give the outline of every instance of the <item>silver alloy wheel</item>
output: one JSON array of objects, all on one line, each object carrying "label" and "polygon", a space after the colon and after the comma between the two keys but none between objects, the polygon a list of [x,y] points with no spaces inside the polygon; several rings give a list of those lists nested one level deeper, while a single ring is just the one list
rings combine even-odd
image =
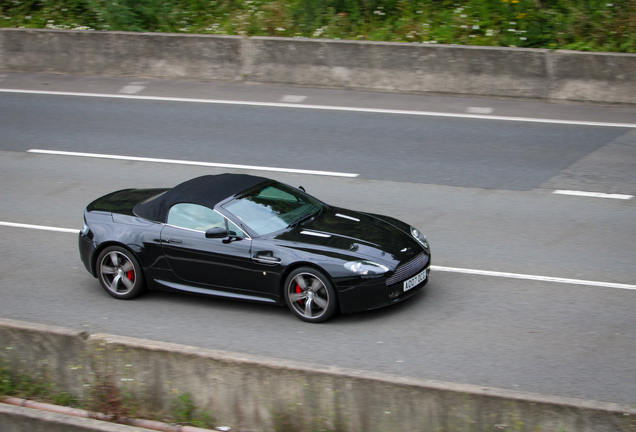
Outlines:
[{"label": "silver alloy wheel", "polygon": [[288,297],[291,304],[296,313],[306,318],[313,319],[319,318],[324,314],[328,307],[330,302],[329,291],[321,280],[315,275],[307,272],[295,275],[288,284],[287,291]]},{"label": "silver alloy wheel", "polygon": [[135,267],[130,259],[124,253],[117,251],[111,251],[102,257],[100,265],[100,274],[104,286],[113,293],[118,296],[127,295],[135,286],[135,282],[137,278]]}]

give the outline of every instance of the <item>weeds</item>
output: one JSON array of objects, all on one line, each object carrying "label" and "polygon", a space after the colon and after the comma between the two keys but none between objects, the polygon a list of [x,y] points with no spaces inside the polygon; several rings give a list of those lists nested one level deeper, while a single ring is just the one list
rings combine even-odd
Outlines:
[{"label": "weeds", "polygon": [[390,41],[425,43],[563,49],[591,51],[636,52],[636,0],[358,0],[120,0],[116,2],[108,0],[0,0],[0,27],[7,27],[195,33],[258,36],[273,36]]},{"label": "weeds", "polygon": [[96,372],[94,380],[90,387],[90,395],[87,402],[86,407],[89,411],[102,413],[115,421],[131,416],[137,405],[131,401],[131,398],[124,394],[117,386],[111,374],[99,373]]},{"label": "weeds", "polygon": [[204,411],[197,408],[192,400],[190,393],[185,393],[180,395],[172,401],[171,408],[171,418],[175,423],[205,428],[210,428],[215,426],[215,422],[212,416],[208,411]]},{"label": "weeds", "polygon": [[[7,365],[0,365],[0,396],[10,396],[84,409],[92,412],[104,414],[115,422],[140,414],[140,404],[118,387],[114,375],[105,373],[95,373],[93,381],[87,385],[89,389],[88,396],[85,400],[79,398],[66,392],[59,391],[53,383],[44,375],[31,376],[23,373],[13,373]],[[199,409],[194,403],[190,393],[185,393],[174,399],[171,405],[171,411],[169,415],[162,419],[168,422],[205,428],[211,428],[215,426],[215,422],[210,412]],[[156,418],[152,415],[145,417]]]},{"label": "weeds", "polygon": [[47,376],[40,374],[33,376],[22,373],[12,373],[7,365],[0,365],[0,395],[12,396],[27,399],[34,399],[59,405],[77,407],[80,405],[78,398],[66,392],[59,390]]}]

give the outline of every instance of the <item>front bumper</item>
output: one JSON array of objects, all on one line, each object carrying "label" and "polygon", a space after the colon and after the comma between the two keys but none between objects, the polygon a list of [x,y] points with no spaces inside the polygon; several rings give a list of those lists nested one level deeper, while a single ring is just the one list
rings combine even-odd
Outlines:
[{"label": "front bumper", "polygon": [[387,286],[385,277],[374,279],[369,279],[358,284],[352,284],[350,280],[346,285],[336,285],[339,293],[340,309],[342,313],[350,313],[381,308],[403,301],[415,295],[427,284],[430,277],[430,259],[428,264],[425,268],[427,277],[424,281],[404,292],[404,280]]},{"label": "front bumper", "polygon": [[91,275],[95,276],[95,274],[92,263],[92,258],[94,249],[94,245],[92,240],[87,236],[80,232],[78,239],[78,242],[80,257],[86,269]]}]

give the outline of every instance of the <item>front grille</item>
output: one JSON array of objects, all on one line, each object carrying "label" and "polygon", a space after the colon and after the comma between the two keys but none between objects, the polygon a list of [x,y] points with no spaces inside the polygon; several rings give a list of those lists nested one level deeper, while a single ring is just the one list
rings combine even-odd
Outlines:
[{"label": "front grille", "polygon": [[406,263],[398,266],[394,274],[386,280],[386,285],[389,286],[399,282],[407,279],[415,275],[425,268],[429,258],[424,252],[422,252],[414,258]]}]

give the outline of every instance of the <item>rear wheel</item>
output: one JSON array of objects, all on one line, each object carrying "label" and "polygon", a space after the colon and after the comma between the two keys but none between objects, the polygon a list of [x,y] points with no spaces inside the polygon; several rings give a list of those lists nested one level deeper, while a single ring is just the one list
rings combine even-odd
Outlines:
[{"label": "rear wheel", "polygon": [[292,272],[286,279],[284,292],[287,305],[294,314],[303,321],[316,323],[323,322],[334,316],[337,311],[338,301],[337,295],[330,280],[322,272],[310,267],[300,267]]},{"label": "rear wheel", "polygon": [[135,256],[128,250],[119,246],[111,246],[104,249],[100,254],[97,261],[98,267],[98,277],[101,285],[108,294],[115,298],[122,299],[130,299],[139,295],[145,288],[143,272]]}]

